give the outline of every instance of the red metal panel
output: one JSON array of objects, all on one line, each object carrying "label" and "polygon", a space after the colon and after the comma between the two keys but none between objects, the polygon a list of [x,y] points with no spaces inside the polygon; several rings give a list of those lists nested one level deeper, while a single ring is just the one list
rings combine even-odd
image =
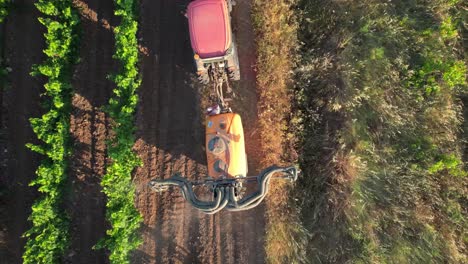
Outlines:
[{"label": "red metal panel", "polygon": [[189,22],[189,26],[192,49],[202,58],[208,58],[221,56],[225,55],[226,51],[229,47],[231,43],[231,33],[229,12],[225,0],[198,0],[190,3],[187,11],[187,15]]}]

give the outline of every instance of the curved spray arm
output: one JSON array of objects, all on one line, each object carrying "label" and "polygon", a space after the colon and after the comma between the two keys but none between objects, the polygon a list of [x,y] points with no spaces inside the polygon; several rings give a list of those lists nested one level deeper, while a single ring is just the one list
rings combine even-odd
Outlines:
[{"label": "curved spray arm", "polygon": [[[285,167],[271,166],[261,172],[258,176],[213,180],[207,180],[200,182],[194,182],[190,181],[178,174],[175,175],[168,179],[150,181],[149,186],[154,190],[159,192],[167,190],[170,187],[179,187],[185,199],[195,208],[207,214],[214,214],[224,209],[231,211],[242,211],[251,209],[259,205],[264,199],[268,193],[271,179],[276,178],[285,178],[295,182],[298,176],[298,170],[294,167]],[[251,181],[253,180],[257,181],[259,187],[255,192],[243,198],[239,199],[236,195],[236,189],[240,181]],[[215,198],[211,201],[205,201],[198,199],[192,188],[196,185],[200,185],[211,186]],[[273,176],[279,172],[280,176]]]}]

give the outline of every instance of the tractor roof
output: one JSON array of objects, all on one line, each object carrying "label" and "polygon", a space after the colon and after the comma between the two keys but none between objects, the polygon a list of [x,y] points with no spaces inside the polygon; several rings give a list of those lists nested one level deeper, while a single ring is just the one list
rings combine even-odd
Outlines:
[{"label": "tractor roof", "polygon": [[189,25],[192,49],[202,58],[207,58],[221,56],[225,55],[226,51],[229,47],[231,43],[231,33],[229,12],[225,0],[198,0],[191,2],[188,6],[187,14]]}]

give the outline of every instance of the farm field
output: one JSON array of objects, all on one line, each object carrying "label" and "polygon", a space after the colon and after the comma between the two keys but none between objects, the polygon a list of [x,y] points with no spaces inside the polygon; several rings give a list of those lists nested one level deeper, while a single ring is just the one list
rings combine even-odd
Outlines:
[{"label": "farm field", "polygon": [[[177,169],[190,178],[196,178],[206,172],[203,129],[202,89],[193,76],[192,56],[186,19],[182,13],[188,1],[139,1],[139,33],[141,85],[138,91],[140,98],[136,114],[135,151],[144,164],[134,172],[134,183],[136,187],[136,205],[144,220],[141,230],[142,244],[135,252],[132,260],[136,263],[155,263],[176,261],[190,263],[197,260],[203,263],[234,263],[239,259],[248,262],[262,262],[264,257],[262,239],[264,230],[263,207],[237,214],[221,213],[215,216],[206,216],[189,207],[180,196],[155,194],[145,187],[150,179],[169,176]],[[115,51],[113,29],[119,20],[113,13],[115,6],[113,1],[75,1],[75,5],[80,7],[81,33],[80,61],[76,64],[72,79],[73,93],[71,104],[70,127],[73,150],[70,158],[68,191],[64,205],[70,217],[70,247],[64,258],[67,263],[104,263],[108,261],[105,251],[92,249],[104,235],[108,225],[105,219],[106,199],[100,183],[109,163],[106,142],[110,137],[110,118],[103,108],[111,96],[114,85],[106,76],[118,69],[118,64],[112,57]],[[9,231],[2,234],[2,259],[8,259],[10,263],[21,263],[25,240],[20,238],[30,225],[27,220],[32,202],[40,195],[28,186],[41,159],[40,155],[33,154],[25,147],[25,143],[36,142],[27,118],[41,114],[40,96],[44,80],[29,75],[32,65],[40,63],[44,57],[42,53],[44,30],[37,20],[39,14],[31,1],[17,1],[4,27],[5,59],[12,71],[8,78],[8,87],[3,91],[2,132],[4,162],[2,169],[2,181],[8,184],[4,192],[15,195],[2,198],[2,228]],[[244,43],[239,49],[243,79],[239,85],[243,99],[238,108],[243,115],[244,123],[249,125],[255,123],[255,74],[253,70],[255,51],[249,1],[238,1],[233,22],[234,29],[242,28],[237,36]],[[250,169],[256,170],[255,148],[248,148]],[[250,225],[239,225],[240,220],[252,222]],[[16,32],[35,32],[26,36]],[[247,137],[253,133],[246,128]]]},{"label": "farm field", "polygon": [[467,59],[468,5],[460,0],[359,1],[317,0],[236,0],[230,15],[238,55],[241,79],[231,83],[235,96],[229,106],[242,117],[249,175],[256,175],[271,165],[296,166],[301,172],[296,183],[272,180],[267,198],[256,208],[240,212],[221,211],[211,216],[194,209],[177,190],[159,193],[150,189],[147,184],[154,179],[167,179],[178,172],[190,180],[203,180],[208,173],[205,139],[205,111],[212,103],[209,85],[201,84],[197,78],[186,10],[190,0],[0,0],[0,263],[354,263],[468,263],[468,257],[468,109]]}]

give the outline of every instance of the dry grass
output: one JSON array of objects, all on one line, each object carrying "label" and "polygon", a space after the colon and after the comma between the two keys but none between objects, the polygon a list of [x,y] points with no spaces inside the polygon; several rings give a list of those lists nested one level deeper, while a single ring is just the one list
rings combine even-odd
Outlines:
[{"label": "dry grass", "polygon": [[[288,197],[292,194],[287,185],[278,184],[273,187],[275,198],[268,201],[268,216],[266,250],[269,263],[311,262],[316,263],[426,263],[432,262],[459,263],[467,262],[468,196],[468,182],[461,158],[463,150],[460,140],[463,110],[459,99],[466,96],[466,65],[463,61],[457,30],[462,2],[453,0],[418,0],[385,2],[374,0],[354,1],[320,0],[278,1],[254,1],[254,17],[256,24],[258,48],[258,84],[261,145],[266,154],[262,166],[293,159],[297,154],[290,155],[287,145],[292,144],[297,147],[300,165],[304,175],[294,189],[300,210],[300,219]],[[291,13],[291,6],[298,4],[295,14]],[[298,63],[294,63],[295,50],[299,54]],[[290,92],[293,85],[295,93]],[[295,70],[294,76],[289,72]]]},{"label": "dry grass", "polygon": [[287,113],[290,111],[290,101],[291,73],[294,62],[294,49],[296,45],[295,26],[293,18],[293,14],[290,9],[291,1],[283,0],[275,1],[254,1],[254,23],[257,35],[256,37],[257,49],[257,63],[256,67],[257,73],[258,100],[259,98],[258,112],[262,142],[262,149],[265,154],[262,164],[280,164],[282,159],[284,140],[278,135],[283,135],[285,130]]},{"label": "dry grass", "polygon": [[[291,103],[292,71],[295,61],[294,56],[297,45],[296,33],[297,27],[291,6],[296,2],[292,0],[277,0],[267,1],[253,0],[253,15],[257,47],[257,67],[258,119],[258,130],[260,134],[260,145],[263,157],[259,163],[263,168],[274,164],[281,165],[292,161],[291,156],[285,150],[292,139],[287,137],[287,127]],[[301,236],[304,232],[300,226],[297,214],[291,203],[289,194],[290,186],[283,182],[275,181],[271,183],[270,197],[267,201],[267,219],[266,250],[267,259],[269,263],[292,263],[297,262],[303,252],[301,248]]]}]

